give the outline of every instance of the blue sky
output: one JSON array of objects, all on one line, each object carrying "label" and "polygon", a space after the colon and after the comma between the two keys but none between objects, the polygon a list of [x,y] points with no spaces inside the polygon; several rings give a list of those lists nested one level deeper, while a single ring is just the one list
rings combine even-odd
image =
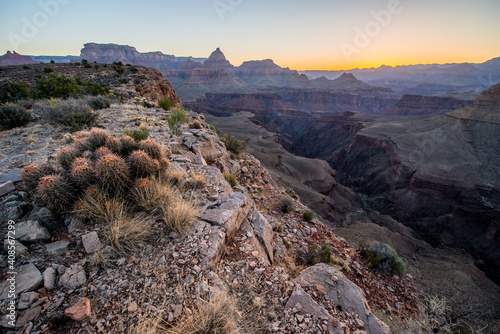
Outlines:
[{"label": "blue sky", "polygon": [[[0,0],[0,54],[13,49],[22,54],[41,55],[78,55],[85,42],[126,44],[134,46],[141,52],[156,51],[183,56],[206,57],[219,46],[233,64],[237,65],[246,60],[273,58],[279,65],[299,70],[310,69],[344,69],[373,66],[423,63],[468,62],[481,62],[500,55],[500,1],[496,0],[433,0],[353,0],[349,1],[325,0],[300,1],[292,0],[192,0],[176,1],[170,0],[120,1],[36,0]],[[36,29],[28,30],[29,24]]]}]

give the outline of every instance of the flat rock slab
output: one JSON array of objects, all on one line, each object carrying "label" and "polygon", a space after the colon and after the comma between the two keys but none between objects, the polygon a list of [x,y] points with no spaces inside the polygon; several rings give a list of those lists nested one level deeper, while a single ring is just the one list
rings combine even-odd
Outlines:
[{"label": "flat rock slab", "polygon": [[69,289],[75,289],[83,285],[87,282],[86,274],[82,265],[75,264],[70,267],[66,269],[64,273],[61,277],[59,281],[59,285],[65,287]]},{"label": "flat rock slab", "polygon": [[13,183],[21,181],[22,179],[21,174],[22,176],[23,169],[21,168],[14,168],[6,174],[2,175],[0,178],[0,183],[13,182]]},{"label": "flat rock slab", "polygon": [[40,315],[42,308],[42,306],[39,306],[32,308],[22,312],[16,322],[16,328],[20,328],[24,326],[27,323],[38,317]]},{"label": "flat rock slab", "polygon": [[9,246],[12,247],[13,246],[14,247],[16,256],[23,256],[28,253],[28,248],[21,243],[17,240],[15,240],[14,245],[11,245],[8,239],[4,240],[4,251],[7,252],[8,252],[9,248]]},{"label": "flat rock slab", "polygon": [[16,189],[15,184],[10,181],[3,183],[0,184],[0,197],[5,195],[15,190]]},{"label": "flat rock slab", "polygon": [[65,240],[62,240],[58,241],[48,244],[45,245],[47,252],[52,253],[61,253],[66,251],[68,247],[69,243],[69,242]]},{"label": "flat rock slab", "polygon": [[[15,278],[16,294],[20,294],[27,291],[32,291],[36,289],[42,285],[43,279],[41,274],[39,270],[31,263],[29,263],[20,267]],[[9,294],[10,285],[10,281],[6,280],[0,283],[0,300],[6,300]]]}]

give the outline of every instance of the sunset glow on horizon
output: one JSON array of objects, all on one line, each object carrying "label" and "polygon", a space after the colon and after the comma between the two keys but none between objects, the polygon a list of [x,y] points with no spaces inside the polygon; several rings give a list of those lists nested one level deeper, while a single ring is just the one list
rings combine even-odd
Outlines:
[{"label": "sunset glow on horizon", "polygon": [[179,56],[208,57],[218,46],[235,67],[248,60],[272,59],[280,66],[298,70],[336,70],[417,64],[448,63],[480,63],[500,56],[500,40],[497,35],[500,30],[500,2],[496,0],[472,2],[465,0],[420,1],[402,0],[367,0],[350,3],[343,1],[318,0],[313,3],[291,0],[262,1],[230,0],[159,1],[151,0],[140,2],[126,0],[119,3],[90,0],[85,2],[70,0],[2,1],[0,19],[0,54],[12,49],[24,55],[78,55],[84,44],[89,42],[125,44],[136,47],[139,52],[159,51]]}]

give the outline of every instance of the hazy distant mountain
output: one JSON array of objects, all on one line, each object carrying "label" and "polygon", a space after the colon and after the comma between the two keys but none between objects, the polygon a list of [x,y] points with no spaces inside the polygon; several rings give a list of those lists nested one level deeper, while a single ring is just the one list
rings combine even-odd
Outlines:
[{"label": "hazy distant mountain", "polygon": [[30,57],[38,62],[45,63],[51,63],[49,62],[53,61],[56,63],[69,63],[77,61],[79,58],[79,56],[72,55],[62,56],[57,56],[43,55],[41,56],[30,56]]},{"label": "hazy distant mountain", "polygon": [[[348,70],[359,79],[364,81],[368,84],[386,86],[392,88],[395,92],[427,95],[431,95],[449,92],[461,92],[472,90],[479,92],[495,84],[500,82],[500,57],[480,64],[463,63],[461,64],[447,64],[411,65],[391,67],[392,66],[382,66],[377,68],[359,69]],[[303,71],[311,79],[319,78],[323,76],[329,79],[334,79],[345,71]]]},{"label": "hazy distant mountain", "polygon": [[14,65],[33,64],[37,64],[39,63],[28,56],[22,55],[21,55],[15,52],[7,51],[8,52],[4,55],[0,56],[0,66]]}]

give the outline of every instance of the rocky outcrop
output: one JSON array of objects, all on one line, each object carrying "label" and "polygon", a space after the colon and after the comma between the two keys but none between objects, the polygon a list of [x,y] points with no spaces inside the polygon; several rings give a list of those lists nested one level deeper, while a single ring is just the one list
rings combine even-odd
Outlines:
[{"label": "rocky outcrop", "polygon": [[226,58],[222,51],[218,47],[209,57],[204,63],[204,65],[210,67],[214,69],[221,70],[221,69],[230,71],[235,68],[234,67]]},{"label": "rocky outcrop", "polygon": [[428,96],[414,95],[404,95],[396,104],[393,109],[385,111],[384,114],[389,115],[414,116],[435,115],[440,115],[471,105],[474,100],[464,100],[451,97]]},{"label": "rocky outcrop", "polygon": [[16,65],[20,65],[37,64],[40,62],[34,60],[30,57],[29,56],[21,55],[15,52],[7,51],[8,52],[4,55],[0,56],[0,66]]}]

